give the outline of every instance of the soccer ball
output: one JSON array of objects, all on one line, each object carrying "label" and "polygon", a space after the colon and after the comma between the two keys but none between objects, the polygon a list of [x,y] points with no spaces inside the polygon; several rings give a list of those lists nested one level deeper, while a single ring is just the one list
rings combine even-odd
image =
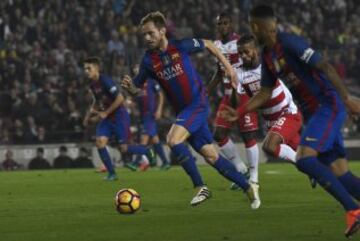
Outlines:
[{"label": "soccer ball", "polygon": [[134,190],[129,188],[125,188],[127,189],[122,189],[117,192],[115,197],[115,201],[116,209],[119,213],[126,214],[132,214],[139,210],[141,205],[140,195]]}]

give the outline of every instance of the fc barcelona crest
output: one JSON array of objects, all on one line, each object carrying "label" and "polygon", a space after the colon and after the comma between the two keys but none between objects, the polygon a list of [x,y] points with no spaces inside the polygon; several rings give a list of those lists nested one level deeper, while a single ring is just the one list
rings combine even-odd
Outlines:
[{"label": "fc barcelona crest", "polygon": [[164,65],[169,65],[171,60],[170,61],[170,57],[167,55],[165,55],[161,57],[161,59]]}]

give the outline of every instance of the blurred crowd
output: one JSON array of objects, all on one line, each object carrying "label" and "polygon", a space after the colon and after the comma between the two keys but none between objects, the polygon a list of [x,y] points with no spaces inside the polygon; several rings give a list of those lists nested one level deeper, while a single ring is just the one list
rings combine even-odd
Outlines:
[{"label": "blurred crowd", "polygon": [[[88,91],[88,82],[84,77],[81,61],[88,56],[99,56],[103,61],[103,70],[118,82],[124,74],[131,74],[131,67],[139,61],[143,51],[143,44],[136,28],[142,16],[151,11],[158,10],[166,15],[168,22],[168,33],[171,38],[194,37],[216,39],[215,17],[224,10],[232,14],[236,32],[248,32],[247,14],[251,6],[261,1],[255,0],[221,0],[217,1],[205,0],[187,0],[177,1],[155,0],[150,1],[130,0],[49,0],[45,1],[35,0],[1,0],[0,5],[0,144],[15,144],[84,141],[91,139],[93,132],[93,126],[86,130],[82,125],[82,118],[91,101],[91,97]],[[359,93],[360,64],[357,60],[360,54],[360,3],[355,0],[276,0],[271,2],[278,14],[282,29],[303,35],[333,63],[342,78],[355,94]],[[194,56],[194,61],[205,82],[211,78],[215,68],[214,61],[205,53]],[[165,128],[171,121],[171,113],[167,108],[159,128]],[[129,98],[127,102],[134,121],[138,114],[136,106]],[[351,124],[348,135],[357,133],[357,124]],[[216,104],[222,92],[218,91],[216,95],[212,96],[211,103]],[[134,122],[134,131],[138,123]]]}]

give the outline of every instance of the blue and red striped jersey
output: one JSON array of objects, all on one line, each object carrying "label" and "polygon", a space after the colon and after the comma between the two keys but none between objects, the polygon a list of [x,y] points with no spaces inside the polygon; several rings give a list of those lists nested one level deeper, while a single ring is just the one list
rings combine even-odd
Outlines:
[{"label": "blue and red striped jersey", "polygon": [[276,83],[278,77],[286,84],[304,115],[305,119],[308,119],[312,114],[318,108],[319,104],[326,102],[331,103],[335,100],[337,93],[333,85],[325,76],[322,72],[318,70],[315,66],[322,58],[319,52],[315,51],[304,39],[298,35],[282,32],[277,35],[277,43],[270,49],[266,47],[263,49],[262,56],[262,78],[261,82],[262,86],[273,87]]},{"label": "blue and red striped jersey", "polygon": [[157,107],[157,95],[160,90],[160,86],[154,80],[150,78],[151,79],[147,79],[143,86],[142,91],[137,97],[137,101],[139,106],[140,112],[142,116],[149,115],[154,115],[156,111]]},{"label": "blue and red striped jersey", "polygon": [[162,51],[158,50],[147,50],[141,62],[139,73],[135,78],[134,82],[137,87],[141,87],[148,78],[153,78],[159,83],[177,113],[196,101],[207,101],[204,85],[198,73],[195,69],[191,61],[190,56],[193,53],[201,51],[205,48],[203,40],[198,39],[185,39],[181,40],[169,40],[169,42],[166,50]]},{"label": "blue and red striped jersey", "polygon": [[[120,93],[118,88],[114,81],[108,76],[103,74],[100,74],[99,79],[96,81],[92,81],[90,85],[90,89],[92,92],[95,98],[97,103],[102,111],[103,111],[110,107],[111,105],[119,94]],[[115,111],[115,112],[125,107],[121,106]],[[108,117],[113,117],[114,112],[113,114]]]}]

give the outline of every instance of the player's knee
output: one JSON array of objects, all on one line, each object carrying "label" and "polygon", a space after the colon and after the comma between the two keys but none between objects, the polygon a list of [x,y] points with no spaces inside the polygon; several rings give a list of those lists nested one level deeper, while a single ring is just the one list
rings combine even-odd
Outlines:
[{"label": "player's knee", "polygon": [[107,139],[103,138],[97,138],[95,144],[97,148],[104,148],[107,144]]},{"label": "player's knee", "polygon": [[167,144],[171,147],[172,147],[176,145],[181,143],[182,142],[178,139],[172,136],[169,136],[168,134],[167,139]]}]

